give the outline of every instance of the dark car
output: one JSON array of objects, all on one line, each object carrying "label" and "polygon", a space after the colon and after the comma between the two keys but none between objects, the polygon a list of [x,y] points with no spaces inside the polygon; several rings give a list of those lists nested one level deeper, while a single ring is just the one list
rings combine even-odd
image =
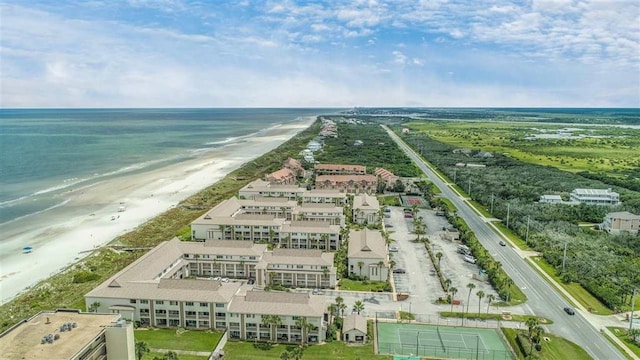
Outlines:
[{"label": "dark car", "polygon": [[564,311],[569,315],[575,315],[575,311],[570,307],[564,307]]},{"label": "dark car", "polygon": [[502,240],[500,240],[499,243],[501,246],[506,246],[506,243]]},{"label": "dark car", "polygon": [[397,268],[393,270],[393,273],[400,274],[405,274],[406,272],[406,270],[402,268]]}]

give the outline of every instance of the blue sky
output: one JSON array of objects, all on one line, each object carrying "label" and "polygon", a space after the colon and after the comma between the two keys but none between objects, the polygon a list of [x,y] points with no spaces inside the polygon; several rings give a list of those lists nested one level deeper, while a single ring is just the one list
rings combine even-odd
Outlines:
[{"label": "blue sky", "polygon": [[238,1],[132,0],[45,1],[0,1],[0,106],[5,107],[344,107],[361,106],[640,107],[640,2],[636,0],[586,1],[562,0],[503,1],[405,0],[381,1]]}]

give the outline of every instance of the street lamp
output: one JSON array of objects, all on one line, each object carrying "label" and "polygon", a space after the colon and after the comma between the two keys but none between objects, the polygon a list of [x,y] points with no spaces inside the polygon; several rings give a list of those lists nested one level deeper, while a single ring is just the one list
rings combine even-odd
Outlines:
[{"label": "street lamp", "polygon": [[637,289],[634,288],[634,289],[631,301],[631,308],[630,319],[630,323],[629,332],[631,332],[633,328],[633,320],[634,312],[635,298],[637,290]]}]

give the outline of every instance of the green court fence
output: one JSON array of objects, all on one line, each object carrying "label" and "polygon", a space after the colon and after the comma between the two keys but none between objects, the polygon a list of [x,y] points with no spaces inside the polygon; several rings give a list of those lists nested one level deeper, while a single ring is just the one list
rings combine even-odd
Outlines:
[{"label": "green court fence", "polygon": [[441,345],[431,345],[400,343],[378,342],[378,354],[389,354],[441,358],[468,359],[487,360],[512,360],[513,356],[510,351],[498,350],[480,350],[458,347],[454,347],[450,346],[446,347],[446,352]]}]

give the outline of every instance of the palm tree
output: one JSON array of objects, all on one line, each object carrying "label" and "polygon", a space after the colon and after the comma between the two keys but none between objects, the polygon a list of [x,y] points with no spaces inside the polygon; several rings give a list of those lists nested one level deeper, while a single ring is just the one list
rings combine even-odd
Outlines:
[{"label": "palm tree", "polygon": [[199,265],[199,261],[198,261],[200,257],[200,255],[199,254],[195,254],[194,257],[195,257],[196,269],[196,275],[197,277],[200,273]]},{"label": "palm tree", "polygon": [[332,304],[329,305],[327,309],[329,314],[329,325],[331,325],[333,321],[332,317],[336,315],[337,315],[338,310],[337,305],[332,303]]},{"label": "palm tree", "polygon": [[91,312],[97,312],[99,308],[101,305],[101,303],[97,301],[95,301],[89,306],[88,311]]},{"label": "palm tree", "polygon": [[495,295],[491,294],[488,294],[487,297],[488,302],[487,309],[487,314],[488,314],[491,302],[494,300],[495,300]]},{"label": "palm tree", "polygon": [[353,310],[353,311],[357,312],[358,316],[364,309],[364,307],[365,307],[363,302],[359,300],[358,300],[354,303]]},{"label": "palm tree", "polygon": [[135,343],[135,352],[137,359],[137,360],[141,360],[142,358],[145,354],[150,352],[150,350],[146,342],[140,341]]},{"label": "palm tree", "polygon": [[467,304],[466,312],[468,313],[470,300],[470,296],[473,289],[476,288],[475,284],[471,283],[469,283],[468,282],[467,287],[469,290]]},{"label": "palm tree", "polygon": [[359,273],[360,279],[362,279],[362,275],[361,270],[362,272],[362,267],[364,266],[364,262],[363,261],[359,261],[357,264],[359,268]]},{"label": "palm tree", "polygon": [[447,291],[448,291],[448,290],[452,283],[452,280],[448,278],[447,277],[444,281],[445,289],[443,290]]},{"label": "palm tree", "polygon": [[539,323],[536,317],[529,317],[525,322],[526,327],[527,325],[528,331],[528,337],[531,343],[531,347],[530,354],[533,348],[533,337],[537,327],[539,326]]},{"label": "palm tree", "polygon": [[272,341],[275,341],[276,335],[276,330],[278,326],[282,324],[282,320],[280,316],[278,315],[265,315],[263,316],[262,317],[262,324],[265,326],[270,328],[271,338]]},{"label": "palm tree", "polygon": [[380,261],[377,263],[379,279],[381,281],[383,281],[382,276],[381,270],[384,266],[384,261]]},{"label": "palm tree", "polygon": [[[534,328],[534,334],[532,344],[533,347],[533,343],[538,344],[540,344],[540,338],[543,333],[544,333],[544,328],[543,330],[542,326],[539,325]],[[530,350],[530,354],[532,351],[532,347]]]},{"label": "palm tree", "polygon": [[437,259],[438,260],[437,265],[438,269],[440,269],[441,258],[443,257],[443,253],[441,252],[437,252],[435,255],[435,256]]},{"label": "palm tree", "polygon": [[506,279],[505,277],[503,284],[505,289],[506,295],[506,301],[509,302],[510,292],[510,288],[513,283],[513,281],[511,278],[507,277]]},{"label": "palm tree", "polygon": [[306,317],[300,317],[295,323],[296,327],[298,327],[301,329],[301,333],[302,337],[301,344],[304,344],[308,335],[308,332],[312,330],[315,326],[313,324],[309,323]]},{"label": "palm tree", "polygon": [[451,312],[453,312],[453,306],[455,294],[457,293],[458,289],[454,287],[449,287],[448,291],[451,293]]},{"label": "palm tree", "polygon": [[320,249],[325,250],[329,249],[329,235],[327,234],[321,234],[320,238],[323,243],[323,244],[320,248]]},{"label": "palm tree", "polygon": [[485,293],[481,290],[476,293],[479,299],[478,310],[478,314],[480,314],[481,302],[482,298],[486,297],[485,296]]}]

